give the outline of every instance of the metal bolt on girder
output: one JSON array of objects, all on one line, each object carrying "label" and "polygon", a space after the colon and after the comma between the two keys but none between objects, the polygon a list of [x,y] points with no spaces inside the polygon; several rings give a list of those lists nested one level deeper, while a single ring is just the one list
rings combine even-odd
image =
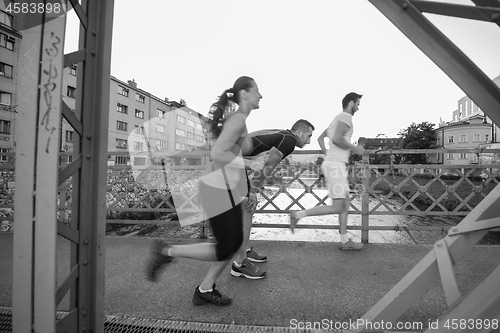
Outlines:
[{"label": "metal bolt on girder", "polygon": [[402,4],[402,8],[403,10],[407,10],[409,6],[408,3],[407,4],[406,2]]}]

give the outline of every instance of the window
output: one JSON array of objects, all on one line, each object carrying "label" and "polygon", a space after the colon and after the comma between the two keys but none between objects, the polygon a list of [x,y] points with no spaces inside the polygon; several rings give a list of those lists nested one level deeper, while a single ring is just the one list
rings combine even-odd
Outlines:
[{"label": "window", "polygon": [[117,130],[126,131],[127,131],[127,124],[126,122],[118,121],[117,122]]},{"label": "window", "polygon": [[77,75],[77,65],[72,65],[69,70],[69,74],[75,76]]},{"label": "window", "polygon": [[461,103],[459,106],[459,119],[462,119],[463,115],[463,106]]},{"label": "window", "polygon": [[13,16],[3,11],[0,11],[0,23],[7,26],[11,28],[13,27]]},{"label": "window", "polygon": [[[0,162],[7,162],[8,160],[8,156],[2,155],[0,155]],[[9,149],[4,148],[0,148],[0,154],[7,153],[9,152]]]},{"label": "window", "polygon": [[165,131],[165,126],[161,125],[158,125],[157,123],[156,127],[156,131],[162,133],[166,132]]},{"label": "window", "polygon": [[134,160],[134,165],[146,165],[146,158],[144,157],[135,157]]},{"label": "window", "polygon": [[117,112],[123,113],[126,114],[128,113],[128,107],[125,105],[118,103],[117,104]]},{"label": "window", "polygon": [[452,136],[448,136],[448,143],[454,143],[454,137]]},{"label": "window", "polygon": [[467,159],[467,153],[460,153],[460,157],[458,158],[463,159]]},{"label": "window", "polygon": [[188,132],[187,134],[187,138],[190,139],[195,139],[195,137],[194,133],[192,133]]},{"label": "window", "polygon": [[466,143],[467,141],[467,136],[466,134],[462,134],[461,136],[460,134],[459,141],[461,143]]},{"label": "window", "polygon": [[480,134],[475,133],[474,135],[473,133],[473,142],[480,142]]},{"label": "window", "polygon": [[473,102],[471,99],[470,104],[471,113],[474,113],[474,100]]},{"label": "window", "polygon": [[13,67],[7,64],[3,63],[0,62],[0,76],[4,76],[10,78],[12,78],[12,75]]},{"label": "window", "polygon": [[65,138],[67,142],[73,142],[73,137],[74,131],[69,131],[68,129],[66,132]]},{"label": "window", "polygon": [[178,129],[176,129],[175,132],[176,135],[181,137],[185,137],[186,135],[185,131]]},{"label": "window", "polygon": [[2,120],[0,120],[0,133],[5,134],[10,134],[10,121]]},{"label": "window", "polygon": [[143,142],[134,142],[134,150],[143,150]]},{"label": "window", "polygon": [[465,115],[466,115],[470,114],[468,106],[468,102],[466,99],[465,104]]},{"label": "window", "polygon": [[194,122],[190,120],[187,120],[187,125],[194,128]]},{"label": "window", "polygon": [[136,93],[136,95],[135,100],[143,104],[145,103],[145,96],[141,95]]},{"label": "window", "polygon": [[448,159],[454,159],[454,154],[453,153],[449,153],[448,155]]},{"label": "window", "polygon": [[135,127],[135,132],[138,134],[142,134],[143,136],[144,132],[144,127],[142,126],[135,125],[136,129]]},{"label": "window", "polygon": [[187,147],[188,151],[192,151],[195,150],[196,147],[192,145],[187,145]]},{"label": "window", "polygon": [[196,124],[196,128],[200,130],[202,130],[202,125],[200,124]]},{"label": "window", "polygon": [[196,140],[200,142],[203,142],[203,137],[199,135],[196,135]]},{"label": "window", "polygon": [[175,149],[180,150],[186,150],[186,147],[184,143],[175,143]]},{"label": "window", "polygon": [[136,109],[135,112],[135,117],[142,119],[144,119],[144,111],[141,111]]},{"label": "window", "polygon": [[159,109],[158,108],[156,113],[158,117],[163,118],[164,118],[165,112],[165,111]]},{"label": "window", "polygon": [[127,157],[125,156],[116,156],[115,159],[115,165],[126,165],[127,163]]},{"label": "window", "polygon": [[162,148],[163,148],[165,144],[163,140],[156,140],[156,144],[157,148],[161,149]]},{"label": "window", "polygon": [[179,115],[178,114],[176,118],[177,120],[177,121],[183,124],[185,124],[186,120],[185,118]]},{"label": "window", "polygon": [[474,153],[472,154],[473,158],[473,161],[478,161],[478,154]]},{"label": "window", "polygon": [[0,90],[0,104],[6,105],[10,106],[11,104],[11,99],[12,95],[10,93],[2,92]]},{"label": "window", "polygon": [[127,140],[121,139],[116,139],[116,147],[119,148],[127,148]]},{"label": "window", "polygon": [[13,38],[6,35],[0,33],[0,46],[6,48],[10,50],[14,50],[14,42],[15,40]]},{"label": "window", "polygon": [[118,94],[122,95],[126,97],[130,96],[129,95],[129,89],[126,88],[121,86],[118,86]]},{"label": "window", "polygon": [[67,88],[67,96],[71,98],[76,98],[76,88],[68,85]]}]

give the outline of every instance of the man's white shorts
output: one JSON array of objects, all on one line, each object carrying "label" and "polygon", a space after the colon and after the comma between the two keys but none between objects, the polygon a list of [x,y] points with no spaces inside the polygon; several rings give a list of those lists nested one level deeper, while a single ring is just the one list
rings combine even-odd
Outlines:
[{"label": "man's white shorts", "polygon": [[349,193],[348,176],[347,168],[345,163],[341,162],[323,161],[321,166],[322,170],[327,182],[329,193],[330,198],[335,199],[345,199]]}]

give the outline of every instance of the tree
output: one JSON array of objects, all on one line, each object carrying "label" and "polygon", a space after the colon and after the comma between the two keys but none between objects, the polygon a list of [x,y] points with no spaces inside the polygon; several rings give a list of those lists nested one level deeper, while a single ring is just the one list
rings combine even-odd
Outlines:
[{"label": "tree", "polygon": [[[398,134],[402,139],[402,149],[430,149],[435,147],[437,136],[434,130],[435,124],[425,121],[419,124],[413,123],[407,128],[401,130]],[[428,163],[426,154],[409,154],[404,156],[404,162],[411,164],[424,164]]]}]

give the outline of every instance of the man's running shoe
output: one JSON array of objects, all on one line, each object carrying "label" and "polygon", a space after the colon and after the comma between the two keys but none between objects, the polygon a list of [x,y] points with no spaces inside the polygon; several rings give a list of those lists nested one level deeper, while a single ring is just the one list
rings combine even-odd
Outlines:
[{"label": "man's running shoe", "polygon": [[171,246],[167,242],[160,240],[155,240],[151,248],[151,252],[149,262],[148,262],[146,274],[149,281],[156,282],[158,279],[158,274],[165,265],[173,261],[173,257],[166,255],[162,254],[162,249],[167,249]]},{"label": "man's running shoe", "polygon": [[250,247],[250,248],[246,250],[246,254],[249,261],[258,263],[262,263],[267,261],[267,257],[263,255],[261,255],[254,250],[253,247]]},{"label": "man's running shoe", "polygon": [[292,235],[299,219],[298,217],[297,219],[295,212],[290,212],[289,216],[290,222],[290,226],[289,226],[292,233]]},{"label": "man's running shoe", "polygon": [[223,296],[216,288],[215,283],[213,286],[213,291],[204,293],[200,292],[199,288],[197,286],[192,300],[195,305],[204,305],[210,303],[219,306],[226,306],[231,304],[232,300],[226,296]]},{"label": "man's running shoe", "polygon": [[256,279],[262,279],[266,277],[266,272],[264,271],[260,271],[258,267],[253,264],[246,258],[241,262],[241,267],[237,267],[234,263],[233,261],[231,269],[231,275],[237,277],[244,277],[246,278],[255,280]]},{"label": "man's running shoe", "polygon": [[352,250],[359,250],[363,248],[363,244],[361,243],[357,243],[353,241],[351,240],[353,239],[349,239],[349,241],[345,243],[340,242],[340,247],[339,245],[340,250],[345,250],[343,251]]}]

